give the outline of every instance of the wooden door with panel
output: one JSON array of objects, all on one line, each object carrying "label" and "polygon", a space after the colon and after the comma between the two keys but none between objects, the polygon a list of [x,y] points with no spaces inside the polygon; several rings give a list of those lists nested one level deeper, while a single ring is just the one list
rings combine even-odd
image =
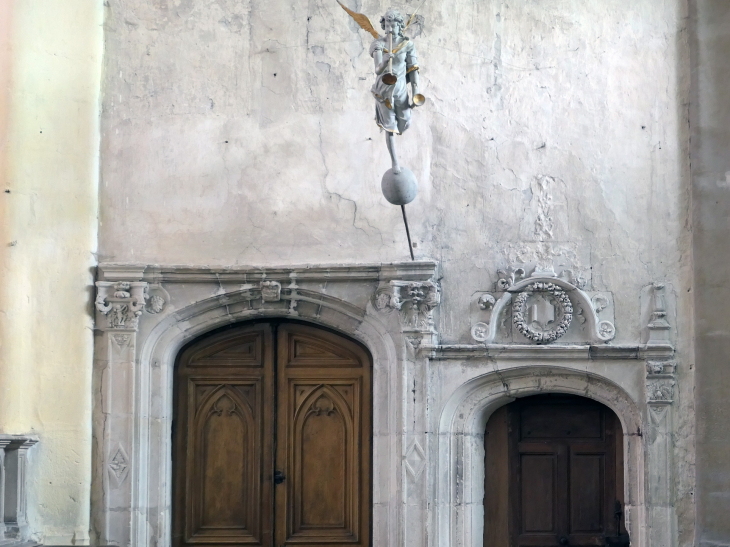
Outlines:
[{"label": "wooden door with panel", "polygon": [[327,331],[299,324],[281,324],[278,329],[277,373],[278,393],[276,448],[277,473],[282,480],[276,487],[276,546],[309,546],[350,547],[370,545],[371,469],[371,361],[366,351],[357,344]]},{"label": "wooden door with panel", "polygon": [[[548,547],[569,545],[580,547],[618,545],[627,540],[621,509],[623,505],[623,450],[620,424],[612,410],[586,398],[563,396],[536,396],[519,400],[496,412],[487,425],[485,448],[487,452],[485,480],[485,547]],[[505,472],[509,480],[500,479],[499,471]]]},{"label": "wooden door with panel", "polygon": [[257,545],[268,547],[273,546],[273,484],[274,376],[274,340],[271,325],[255,324],[221,332],[205,338],[183,350],[178,358],[174,380],[173,463],[173,508],[172,547],[192,546]]}]

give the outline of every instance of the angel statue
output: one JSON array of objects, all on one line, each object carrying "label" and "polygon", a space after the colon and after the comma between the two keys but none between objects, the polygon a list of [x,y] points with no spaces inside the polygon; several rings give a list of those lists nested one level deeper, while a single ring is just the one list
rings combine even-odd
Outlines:
[{"label": "angel statue", "polygon": [[[376,80],[371,89],[376,102],[376,122],[385,132],[387,145],[392,162],[392,175],[399,175],[404,168],[399,165],[395,145],[395,133],[401,135],[410,127],[412,107],[423,105],[425,99],[419,92],[419,69],[415,44],[403,33],[413,21],[416,14],[412,14],[407,22],[398,10],[390,8],[380,19],[380,26],[385,32],[385,36],[381,36],[374,28],[367,16],[352,11],[337,0],[340,5],[362,28],[373,36],[374,40],[370,45],[369,52],[374,61]],[[407,83],[411,84],[413,101],[409,101]]]}]

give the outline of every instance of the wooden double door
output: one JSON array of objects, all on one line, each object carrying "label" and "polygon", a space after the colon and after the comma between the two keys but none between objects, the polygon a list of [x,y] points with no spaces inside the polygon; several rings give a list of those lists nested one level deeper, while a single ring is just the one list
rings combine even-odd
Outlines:
[{"label": "wooden double door", "polygon": [[218,332],[184,348],[178,359],[174,380],[173,465],[173,546],[210,546],[261,545],[267,547],[300,546],[370,546],[371,502],[371,357],[357,344],[331,332],[301,324],[272,322],[246,325]]},{"label": "wooden double door", "polygon": [[569,546],[580,547],[629,545],[623,514],[623,441],[620,421],[609,408],[587,398],[557,395],[546,395],[520,399],[494,412],[487,425],[485,439],[486,462],[485,473],[485,547],[548,547]]}]

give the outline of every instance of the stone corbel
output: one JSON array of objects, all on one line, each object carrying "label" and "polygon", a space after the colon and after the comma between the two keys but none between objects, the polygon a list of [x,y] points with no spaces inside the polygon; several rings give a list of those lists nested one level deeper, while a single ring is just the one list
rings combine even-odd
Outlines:
[{"label": "stone corbel", "polygon": [[392,280],[386,283],[382,283],[373,296],[373,305],[379,311],[388,313],[394,311],[398,313],[402,329],[410,347],[415,353],[419,350],[422,344],[433,344],[435,335],[433,312],[440,303],[440,289],[434,281],[416,282]]},{"label": "stone corbel", "polygon": [[[101,315],[106,317],[106,330],[137,330],[139,318],[145,308],[145,302],[147,295],[148,283],[139,281],[119,281],[115,282],[97,281],[97,296],[95,302],[95,307]],[[162,309],[164,302],[154,301],[152,309]]]},{"label": "stone corbel", "polygon": [[374,296],[374,307],[381,311],[399,311],[401,323],[406,328],[432,332],[434,327],[433,312],[440,302],[440,289],[433,281],[419,282],[391,281],[381,285],[377,290]]}]

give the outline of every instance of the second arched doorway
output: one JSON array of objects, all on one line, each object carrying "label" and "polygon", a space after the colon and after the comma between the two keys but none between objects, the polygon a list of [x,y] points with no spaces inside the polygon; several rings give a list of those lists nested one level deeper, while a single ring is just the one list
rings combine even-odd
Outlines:
[{"label": "second arched doorway", "polygon": [[371,491],[370,478],[372,425],[371,358],[361,345],[330,331],[299,323],[273,322],[244,324],[213,333],[188,345],[178,356],[174,381],[173,464],[173,546],[260,545],[267,547],[331,545],[368,546],[370,542]]},{"label": "second arched doorway", "polygon": [[484,546],[494,547],[629,546],[629,539],[625,527],[623,505],[623,436],[620,421],[611,409],[591,399],[569,395],[552,394],[524,397],[495,411],[487,423],[485,434],[485,509]]}]

